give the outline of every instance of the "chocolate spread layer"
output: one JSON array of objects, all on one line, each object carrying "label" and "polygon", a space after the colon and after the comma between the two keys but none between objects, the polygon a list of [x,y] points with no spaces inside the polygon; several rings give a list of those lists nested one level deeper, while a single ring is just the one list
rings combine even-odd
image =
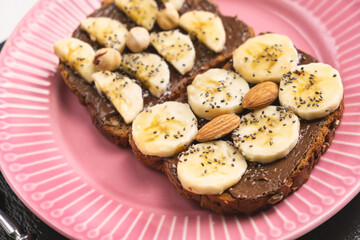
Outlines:
[{"label": "chocolate spread layer", "polygon": [[264,194],[274,191],[279,188],[279,186],[283,184],[286,178],[292,173],[295,168],[304,157],[311,145],[312,140],[317,135],[323,124],[323,121],[318,121],[316,122],[305,122],[301,123],[300,132],[300,137],[296,147],[284,158],[269,164],[264,165],[260,164],[249,164],[246,172],[238,183],[228,190],[231,195],[235,198],[255,198]]},{"label": "chocolate spread layer", "polygon": [[[76,94],[83,97],[83,101],[88,104],[93,105],[94,109],[101,110],[96,113],[99,116],[96,118],[102,119],[105,121],[109,119],[114,116],[119,115],[119,114],[110,101],[107,100],[106,97],[101,95],[94,86],[89,84],[84,80],[78,76],[73,74],[72,74],[68,76],[68,79],[72,87],[72,89],[76,89],[78,94]],[[63,64],[62,68],[66,69],[69,72],[73,71],[68,67]]]},{"label": "chocolate spread layer", "polygon": [[[220,16],[223,22],[227,38],[223,52],[219,53],[214,53],[194,38],[193,41],[196,53],[196,57],[194,66],[190,72],[182,76],[172,65],[168,63],[170,70],[170,83],[164,95],[159,98],[152,96],[147,89],[143,86],[141,82],[138,82],[143,90],[144,104],[146,106],[152,105],[166,101],[175,99],[185,92],[185,88],[197,74],[222,63],[232,55],[232,51],[234,50],[249,38],[253,36],[252,30],[245,24],[235,17],[222,16],[219,12],[217,6],[205,0],[187,0],[180,11],[181,14],[194,9],[210,11]],[[109,119],[116,115],[120,115],[104,95],[100,97],[104,100],[99,99],[99,94],[94,86],[87,85],[85,81],[79,82],[79,78],[75,76],[69,76],[68,81],[80,92],[87,96],[87,102],[94,106],[98,115],[103,123],[107,124]],[[137,25],[112,3],[99,9],[90,15],[90,17],[109,17],[117,20],[126,25],[129,30]],[[87,33],[78,27],[73,33],[73,37],[77,38],[90,44],[96,50],[102,47],[95,41],[91,41]],[[157,53],[155,49],[151,46],[145,51],[151,53]],[[153,30],[155,32],[162,31],[156,24]],[[126,48],[125,53],[131,53]],[[120,71],[121,74],[128,75],[125,73]],[[158,1],[159,6],[162,4]]]},{"label": "chocolate spread layer", "polygon": [[[305,121],[301,119],[300,136],[296,147],[284,158],[266,165],[260,164],[248,164],[248,168],[246,172],[238,183],[228,190],[231,195],[235,198],[254,198],[276,190],[284,183],[285,179],[289,176],[304,157],[311,146],[311,143],[323,127],[325,120],[323,119],[312,121]],[[315,58],[303,52],[298,50],[299,54],[299,64],[307,64],[317,62]]]},{"label": "chocolate spread layer", "polygon": [[[298,142],[294,149],[284,158],[266,165],[248,162],[248,166],[247,170],[239,182],[227,190],[227,191],[232,197],[240,199],[254,199],[275,191],[285,183],[286,180],[295,169],[304,157],[312,145],[313,140],[319,134],[325,123],[326,118],[310,121],[301,120],[300,135]],[[299,57],[299,64],[306,64],[316,62],[318,61],[311,56],[299,50],[298,49]],[[168,159],[167,167],[176,180],[178,181],[176,168],[177,164],[177,159]],[[224,67],[233,71],[232,64],[226,64]],[[228,134],[223,140],[231,140]]]}]

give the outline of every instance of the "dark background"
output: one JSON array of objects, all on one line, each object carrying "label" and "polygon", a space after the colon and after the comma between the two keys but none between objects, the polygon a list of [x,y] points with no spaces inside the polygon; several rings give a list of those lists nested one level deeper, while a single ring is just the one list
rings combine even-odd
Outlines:
[{"label": "dark background", "polygon": [[[67,239],[48,226],[38,218],[26,207],[24,205],[13,192],[5,180],[2,174],[0,174],[0,208],[8,214],[10,218],[20,225],[24,232],[33,234],[33,239],[40,240],[67,240]],[[348,205],[327,221],[309,233],[299,238],[299,240],[319,240],[323,239],[330,240],[334,239],[339,240],[360,240],[360,194],[358,194]],[[0,240],[5,240],[10,239],[0,227]],[[0,46],[0,51],[3,46],[4,42]]]}]

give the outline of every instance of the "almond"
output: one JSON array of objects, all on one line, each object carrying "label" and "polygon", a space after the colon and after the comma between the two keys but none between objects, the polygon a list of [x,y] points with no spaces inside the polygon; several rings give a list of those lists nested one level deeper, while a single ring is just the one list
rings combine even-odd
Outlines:
[{"label": "almond", "polygon": [[102,5],[103,6],[107,6],[114,3],[116,1],[114,0],[103,0]]},{"label": "almond", "polygon": [[277,84],[273,82],[267,81],[262,83],[258,84],[249,90],[249,91],[244,97],[242,101],[242,103],[243,107],[247,109],[252,110],[260,109],[269,105],[275,101],[278,97],[279,90]]},{"label": "almond", "polygon": [[225,114],[217,117],[213,119],[202,127],[197,133],[195,137],[196,140],[200,142],[204,142],[220,138],[226,135],[232,131],[239,126],[240,122],[240,117],[234,114]]}]

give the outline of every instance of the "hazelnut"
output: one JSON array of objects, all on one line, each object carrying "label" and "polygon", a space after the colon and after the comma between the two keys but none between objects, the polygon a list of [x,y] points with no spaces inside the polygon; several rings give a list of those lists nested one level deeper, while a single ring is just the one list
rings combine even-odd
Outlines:
[{"label": "hazelnut", "polygon": [[150,38],[148,30],[142,27],[135,27],[131,29],[127,35],[126,40],[126,44],[129,49],[133,52],[138,53],[143,51],[148,48],[148,47],[150,43]]},{"label": "hazelnut", "polygon": [[178,26],[180,17],[179,18],[179,14],[177,11],[175,7],[172,3],[168,2],[169,3],[165,3],[165,8],[157,12],[156,18],[157,22],[161,29],[166,30],[170,30]]},{"label": "hazelnut", "polygon": [[120,54],[117,50],[110,48],[102,48],[97,51],[95,55],[94,61],[93,61],[98,71],[113,71],[119,68],[121,63],[122,58]]}]

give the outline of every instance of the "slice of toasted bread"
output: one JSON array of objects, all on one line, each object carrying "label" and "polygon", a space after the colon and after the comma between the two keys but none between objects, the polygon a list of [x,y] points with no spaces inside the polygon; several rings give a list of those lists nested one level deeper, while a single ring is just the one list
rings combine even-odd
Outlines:
[{"label": "slice of toasted bread", "polygon": [[[244,23],[236,18],[224,16],[220,14],[217,6],[205,0],[187,0],[180,11],[182,13],[195,9],[207,10],[217,14],[222,18],[227,38],[224,50],[218,54],[211,51],[206,47],[195,39],[193,41],[197,57],[193,69],[188,73],[184,75],[179,74],[169,63],[170,73],[170,85],[163,97],[157,98],[148,93],[148,91],[139,81],[139,84],[143,87],[145,107],[169,100],[173,100],[182,96],[186,92],[186,87],[193,79],[197,74],[215,66],[221,65],[232,56],[232,51],[248,39],[254,35],[253,30]],[[80,102],[88,108],[94,124],[100,131],[114,143],[121,146],[127,146],[128,142],[130,125],[124,123],[122,118],[111,103],[95,89],[95,87],[89,85],[72,70],[63,63],[59,63],[59,70],[64,80],[72,92],[78,96]],[[128,29],[137,25],[118,9],[112,1],[105,1],[102,8],[100,8],[90,15],[92,17],[109,17],[118,20],[127,25]],[[96,42],[91,40],[86,32],[79,27],[73,32],[73,37],[77,38],[90,44],[95,50],[102,47]],[[156,53],[154,48],[150,47],[145,52]],[[159,27],[155,26],[153,31],[160,31]],[[119,73],[126,75],[124,72]],[[128,53],[127,49],[124,53]]]},{"label": "slice of toasted bread", "polygon": [[[296,147],[284,158],[267,165],[257,164],[249,164],[247,171],[239,182],[220,195],[199,195],[188,191],[183,188],[177,176],[177,158],[163,158],[152,156],[146,156],[140,152],[131,139],[130,144],[136,157],[145,165],[166,173],[170,181],[178,192],[187,199],[191,199],[199,202],[202,207],[210,209],[218,213],[240,213],[251,214],[260,210],[265,209],[287,197],[288,195],[296,190],[307,181],[312,170],[322,155],[330,145],[341,119],[344,108],[343,101],[339,108],[327,117],[322,119],[311,121],[302,121],[301,126],[301,137]],[[318,61],[315,58],[299,50],[300,64],[306,64]],[[222,67],[233,71],[231,60]],[[230,139],[228,134],[224,139],[225,141]],[[178,100],[186,101],[186,98]]]},{"label": "slice of toasted bread", "polygon": [[[310,137],[300,141],[293,151],[285,158],[268,165],[249,165],[247,170],[240,181],[235,185],[219,195],[201,195],[190,192],[183,188],[177,176],[177,158],[166,159],[162,169],[167,175],[170,181],[177,191],[185,198],[199,202],[202,207],[207,208],[217,213],[223,213],[227,214],[238,213],[252,214],[261,210],[266,209],[284,199],[290,194],[295,191],[307,181],[313,168],[320,158],[330,145],[335,133],[335,131],[340,121],[344,108],[342,103],[338,109],[325,119],[310,124],[317,126],[315,131],[311,132]],[[295,153],[300,155],[295,160],[288,163],[290,157],[294,157]],[[275,169],[279,169],[276,176],[276,181],[274,181],[275,177],[272,173]],[[302,145],[306,145],[306,150],[299,151]],[[282,171],[281,167],[290,164]],[[308,125],[301,128],[306,131]],[[306,141],[311,137],[311,142]]]}]

